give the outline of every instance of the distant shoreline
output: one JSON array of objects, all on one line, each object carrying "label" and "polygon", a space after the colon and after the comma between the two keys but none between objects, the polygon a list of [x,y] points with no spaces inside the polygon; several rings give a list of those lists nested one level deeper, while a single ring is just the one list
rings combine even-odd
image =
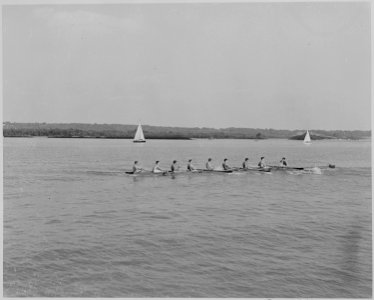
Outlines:
[{"label": "distant shoreline", "polygon": [[[112,124],[95,124],[73,123],[27,123],[3,122],[3,137],[37,137],[60,138],[121,139],[133,139],[137,125]],[[269,129],[247,128],[225,128],[221,129],[196,127],[192,128],[182,127],[167,127],[142,125],[146,140],[156,139],[179,140],[206,139],[240,139],[253,140],[276,139],[304,140],[306,130],[285,130]],[[353,130],[355,131],[335,130],[317,130],[309,129],[312,140],[335,139],[358,140],[371,138],[371,131]]]},{"label": "distant shoreline", "polygon": [[[148,138],[145,140],[201,140],[253,140],[257,141],[264,140],[288,140],[299,141],[295,139],[279,138],[268,138],[264,139],[246,138],[217,138],[213,139],[207,138],[165,138],[159,137],[161,138]],[[125,140],[133,140],[133,138],[117,137],[68,137],[70,136],[64,137],[58,136],[54,137],[48,136],[4,136],[4,138],[16,138],[14,139],[21,138],[38,138],[65,139],[107,139],[114,140],[112,139],[120,140],[118,139]],[[358,141],[371,140],[371,137],[364,137],[366,138],[355,139],[351,139],[347,138],[343,139],[338,138],[330,139],[317,139],[320,140],[339,140],[354,141]]]}]

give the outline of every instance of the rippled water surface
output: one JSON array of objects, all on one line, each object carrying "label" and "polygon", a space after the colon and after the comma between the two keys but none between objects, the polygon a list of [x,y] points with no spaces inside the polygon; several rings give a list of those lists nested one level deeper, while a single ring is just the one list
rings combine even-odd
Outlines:
[{"label": "rippled water surface", "polygon": [[[128,297],[337,297],[367,298],[372,296],[371,201],[371,172],[370,141],[317,141],[308,147],[297,141],[277,140],[252,141],[248,140],[203,140],[181,141],[151,140],[144,144],[135,144],[127,140],[20,138],[4,138],[4,296]],[[185,166],[187,159],[192,158],[197,167],[202,167],[208,157],[212,157],[217,166],[227,156],[231,165],[239,165],[247,155],[254,164],[264,154],[268,163],[279,161],[285,155],[292,166],[325,166],[329,163],[336,164],[336,169],[321,168],[321,172],[295,172],[273,171],[269,174],[256,172],[223,174],[180,174],[176,176],[145,177],[126,175],[123,170],[130,168],[134,160],[139,160],[144,168],[151,168],[155,160],[161,160],[161,167],[168,168],[174,158],[179,160],[180,165]]]}]

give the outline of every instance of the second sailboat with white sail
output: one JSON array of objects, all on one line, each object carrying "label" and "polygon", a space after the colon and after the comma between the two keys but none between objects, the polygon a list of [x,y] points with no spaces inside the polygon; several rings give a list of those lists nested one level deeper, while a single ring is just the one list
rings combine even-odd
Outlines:
[{"label": "second sailboat with white sail", "polygon": [[142,143],[146,142],[142,128],[143,127],[139,124],[137,128],[137,129],[133,142],[136,143]]}]

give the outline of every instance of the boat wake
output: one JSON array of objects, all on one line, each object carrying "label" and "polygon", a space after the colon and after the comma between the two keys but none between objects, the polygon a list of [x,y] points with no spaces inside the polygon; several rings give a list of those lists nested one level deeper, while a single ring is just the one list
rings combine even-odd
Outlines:
[{"label": "boat wake", "polygon": [[322,171],[321,168],[317,167],[311,167],[313,168],[304,169],[304,172],[307,174],[313,174],[322,175]]},{"label": "boat wake", "polygon": [[127,174],[123,171],[98,171],[92,170],[90,171],[86,171],[86,173],[94,175],[101,175],[118,176],[122,176]]},{"label": "boat wake", "polygon": [[314,167],[313,169],[312,167],[312,173],[314,174],[318,174],[318,175],[322,174],[322,170],[318,167]]},{"label": "boat wake", "polygon": [[323,174],[322,169],[318,167],[313,167],[309,168],[305,168],[302,170],[286,170],[286,173],[292,175],[306,175],[308,174],[321,175]]}]

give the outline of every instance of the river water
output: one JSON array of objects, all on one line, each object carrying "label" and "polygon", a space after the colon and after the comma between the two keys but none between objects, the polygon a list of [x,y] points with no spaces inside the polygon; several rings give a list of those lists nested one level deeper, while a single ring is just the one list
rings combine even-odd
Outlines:
[{"label": "river water", "polygon": [[[4,296],[93,297],[244,297],[248,298],[301,297],[370,298],[372,293],[371,141],[317,141],[308,146],[299,141],[277,140],[200,140],[182,141],[150,140],[143,144],[135,144],[128,140],[87,139],[4,138],[4,251],[3,286]],[[253,172],[224,174],[181,174],[174,176],[144,177],[127,175],[122,171],[130,168],[134,160],[139,160],[144,168],[151,168],[155,160],[160,160],[161,167],[168,168],[174,158],[184,168],[188,159],[193,159],[195,166],[202,167],[209,156],[217,166],[227,156],[229,164],[239,166],[243,158],[249,156],[251,163],[257,163],[260,156],[265,156],[268,163],[277,163],[284,155],[292,166],[326,166],[330,163],[336,165],[335,169],[321,168],[321,172],[296,172],[274,171],[270,174]]]}]

